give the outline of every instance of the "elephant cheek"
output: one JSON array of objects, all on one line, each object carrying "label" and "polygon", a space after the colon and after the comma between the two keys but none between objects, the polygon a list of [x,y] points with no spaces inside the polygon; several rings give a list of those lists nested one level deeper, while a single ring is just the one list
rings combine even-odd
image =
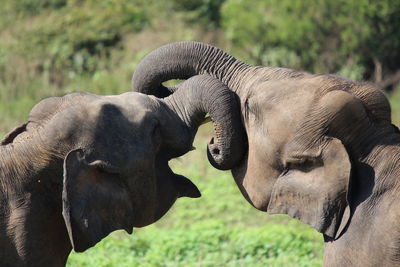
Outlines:
[{"label": "elephant cheek", "polygon": [[158,220],[167,213],[172,206],[175,202],[177,198],[175,197],[171,198],[170,197],[167,201],[161,202],[157,211],[155,215],[154,221],[156,221]]},{"label": "elephant cheek", "polygon": [[178,193],[173,185],[173,184],[169,178],[167,179],[159,179],[159,182],[157,188],[157,203],[155,212],[154,217],[154,222],[158,220],[167,213],[172,206],[175,202],[178,197]]},{"label": "elephant cheek", "polygon": [[157,191],[157,187],[155,183],[151,184],[151,181],[155,180],[147,177],[145,178],[150,182],[139,186],[136,184],[131,185],[132,191],[131,195],[133,203],[134,208],[134,227],[143,227],[153,223],[156,219],[158,206]]},{"label": "elephant cheek", "polygon": [[269,202],[271,196],[272,188],[276,180],[277,179],[273,177],[278,177],[279,173],[272,168],[268,168],[269,164],[268,163],[259,161],[250,151],[243,161],[243,164],[233,169],[232,168],[232,172],[234,179],[243,195],[249,203],[259,210],[263,211],[267,211],[268,206]]}]

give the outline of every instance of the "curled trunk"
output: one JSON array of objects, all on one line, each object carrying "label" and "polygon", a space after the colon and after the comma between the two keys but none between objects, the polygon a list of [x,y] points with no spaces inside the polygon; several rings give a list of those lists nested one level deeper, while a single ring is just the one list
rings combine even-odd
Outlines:
[{"label": "curled trunk", "polygon": [[157,49],[152,52],[145,57],[138,66],[133,75],[132,80],[132,87],[134,91],[150,94],[159,97],[166,97],[173,92],[168,88],[162,85],[162,82],[174,79],[186,79],[199,74],[208,74],[228,85],[229,88],[235,91],[237,87],[237,75],[242,73],[247,70],[250,66],[238,60],[220,49],[204,43],[188,41],[190,42],[181,42],[168,44]]},{"label": "curled trunk", "polygon": [[[180,86],[167,88],[161,84],[164,82],[173,79],[187,79],[196,75],[207,74],[220,81],[220,85],[224,84],[231,90],[238,94],[243,103],[246,98],[246,92],[253,89],[253,85],[272,79],[284,79],[303,75],[302,73],[283,68],[257,67],[253,67],[238,60],[220,49],[204,43],[190,41],[167,44],[153,51],[142,60],[134,72],[132,79],[132,87],[134,91],[161,97],[178,94],[181,89]],[[229,137],[231,133],[229,129],[221,131],[215,118],[212,118],[214,122],[217,135],[217,140],[211,140],[208,146],[208,153],[211,163],[218,168],[228,169],[228,164],[217,164],[225,155],[219,157],[217,152],[232,155],[227,157],[242,157],[247,139],[244,139],[239,145],[234,142],[235,138]],[[226,119],[227,126],[222,127],[230,127],[228,124],[233,122],[235,130],[240,120],[241,116],[238,105],[238,115],[232,116],[231,119]],[[194,95],[209,94],[211,98],[215,98],[213,90],[209,88],[203,92],[193,93]],[[226,108],[222,109],[220,104],[208,107],[216,112],[219,108],[222,112],[226,112]],[[224,134],[228,134],[227,141],[225,141]],[[244,133],[239,135],[245,137]],[[204,118],[200,116],[201,120]]]},{"label": "curled trunk", "polygon": [[275,80],[299,77],[305,74],[291,69],[275,67],[254,67],[240,61],[218,48],[204,43],[189,41],[166,44],[165,45],[153,51],[144,58],[137,67],[132,77],[132,87],[133,91],[154,95],[158,97],[165,97],[174,92],[176,88],[168,88],[162,85],[163,82],[173,79],[187,79],[193,76],[201,74],[207,74],[219,80],[240,96],[256,82],[261,82],[273,79]]},{"label": "curled trunk", "polygon": [[[215,135],[208,144],[208,157],[211,164],[216,168],[225,170],[230,169],[240,162],[246,149],[246,141],[245,132],[241,123],[240,106],[236,94],[225,85],[218,80],[207,75],[200,75],[191,78],[180,85],[178,90],[172,95],[164,99],[165,103],[178,114],[188,129],[188,140],[182,140],[186,144],[192,144],[195,135],[199,126],[204,120],[206,114],[209,114],[214,125]],[[177,136],[182,136],[178,133]]]}]

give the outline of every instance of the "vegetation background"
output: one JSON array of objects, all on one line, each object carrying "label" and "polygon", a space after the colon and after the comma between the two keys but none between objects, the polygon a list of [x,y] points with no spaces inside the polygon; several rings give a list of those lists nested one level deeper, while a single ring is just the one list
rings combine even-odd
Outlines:
[{"label": "vegetation background", "polygon": [[[288,67],[315,73],[336,73],[354,80],[362,80],[374,82],[387,92],[392,105],[394,122],[400,121],[400,1],[396,0],[278,0],[101,0],[0,0],[0,137],[13,127],[24,121],[33,105],[43,98],[78,91],[86,91],[102,94],[119,94],[130,90],[130,78],[137,64],[144,55],[165,43],[184,40],[198,40],[221,47],[238,58],[251,64]],[[113,233],[95,247],[82,254],[72,253],[67,266],[321,266],[323,243],[321,235],[305,225],[285,216],[269,216],[252,208],[242,197],[228,172],[217,171],[208,164],[205,154],[205,143],[211,135],[211,127],[207,125],[201,128],[195,142],[197,150],[173,162],[173,170],[189,177],[198,185],[204,197],[198,199],[179,199],[173,209],[155,225],[138,230],[130,236],[122,232]]]}]

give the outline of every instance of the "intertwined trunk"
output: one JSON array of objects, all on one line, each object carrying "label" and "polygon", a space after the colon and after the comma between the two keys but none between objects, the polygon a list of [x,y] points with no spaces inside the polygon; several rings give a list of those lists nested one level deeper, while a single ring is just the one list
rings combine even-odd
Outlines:
[{"label": "intertwined trunk", "polygon": [[229,55],[220,49],[209,45],[197,42],[180,42],[163,46],[155,50],[144,58],[137,68],[132,78],[132,86],[134,91],[155,95],[159,97],[163,97],[168,96],[171,92],[161,83],[173,79],[186,79],[199,74],[207,74],[219,80],[235,91],[238,87],[240,77],[244,75],[250,66]]},{"label": "intertwined trunk", "polygon": [[208,157],[211,164],[218,169],[229,169],[238,164],[242,157],[246,148],[246,139],[243,127],[240,118],[240,111],[237,96],[225,85],[218,80],[207,75],[200,75],[192,78],[181,84],[176,93],[164,99],[164,101],[181,119],[187,127],[188,131],[187,139],[183,143],[191,145],[199,125],[203,122],[206,114],[209,114],[213,123],[216,136],[211,141],[208,145]]}]

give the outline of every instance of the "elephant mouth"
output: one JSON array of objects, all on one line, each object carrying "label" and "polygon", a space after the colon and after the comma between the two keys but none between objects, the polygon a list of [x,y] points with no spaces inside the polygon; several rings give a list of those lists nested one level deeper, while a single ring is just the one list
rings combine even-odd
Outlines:
[{"label": "elephant mouth", "polygon": [[164,163],[159,165],[159,169],[157,171],[157,175],[160,179],[159,189],[159,193],[163,192],[171,197],[175,199],[182,197],[197,198],[201,197],[200,191],[194,183],[190,180],[184,176],[179,174],[174,173],[169,165],[167,159]]},{"label": "elephant mouth", "polygon": [[177,198],[184,197],[194,198],[198,198],[202,195],[199,190],[195,184],[183,175],[175,174],[170,168],[166,162],[162,164],[158,170],[159,177],[158,188],[157,193],[159,198],[156,205],[154,213],[151,220],[146,220],[145,224],[142,223],[140,227],[147,225],[156,221],[162,217],[171,207]]},{"label": "elephant mouth", "polygon": [[192,181],[187,178],[183,176],[178,174],[174,174],[173,181],[173,182],[178,194],[177,198],[182,197],[197,198],[201,197],[201,193],[197,187]]},{"label": "elephant mouth", "polygon": [[175,197],[178,198],[182,197],[197,198],[201,197],[201,193],[197,187],[191,180],[184,176],[179,174],[174,173],[170,167],[167,160],[163,165],[162,163],[162,167],[160,170],[163,174],[167,176],[169,181],[170,185],[172,185],[172,190],[175,191]]}]

